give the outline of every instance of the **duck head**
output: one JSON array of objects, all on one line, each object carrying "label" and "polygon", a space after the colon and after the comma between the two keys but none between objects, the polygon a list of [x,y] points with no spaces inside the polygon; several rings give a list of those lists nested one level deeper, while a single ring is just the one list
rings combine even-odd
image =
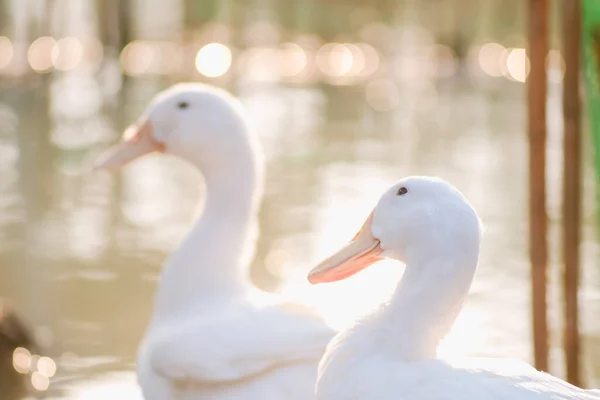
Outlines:
[{"label": "duck head", "polygon": [[94,166],[97,169],[115,170],[144,155],[155,152],[169,153],[189,161],[205,172],[211,169],[225,170],[229,168],[236,168],[237,164],[231,160],[244,160],[255,156],[257,152],[257,143],[249,133],[240,103],[225,91],[199,83],[186,83],[176,85],[156,95],[138,121],[126,130],[121,142],[111,148],[98,158]]},{"label": "duck head", "polygon": [[312,284],[342,280],[353,275],[372,264],[384,258],[392,258],[413,265],[422,265],[424,260],[431,257],[452,258],[466,254],[478,257],[482,230],[481,223],[474,209],[460,192],[450,184],[438,178],[413,176],[403,179],[395,183],[384,193],[360,230],[355,236],[352,241],[311,270],[307,278]]}]

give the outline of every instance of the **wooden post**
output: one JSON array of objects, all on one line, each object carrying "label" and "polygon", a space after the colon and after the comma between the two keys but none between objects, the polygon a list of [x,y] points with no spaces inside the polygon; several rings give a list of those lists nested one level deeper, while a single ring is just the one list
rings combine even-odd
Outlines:
[{"label": "wooden post", "polygon": [[563,51],[566,68],[563,84],[564,146],[563,197],[563,221],[562,238],[564,267],[563,284],[564,310],[564,323],[563,346],[565,355],[567,380],[574,385],[581,386],[580,375],[578,316],[579,251],[580,233],[581,153],[580,94],[579,90],[581,61],[581,0],[563,0],[562,17],[563,41]]},{"label": "wooden post", "polygon": [[529,240],[532,281],[532,303],[534,352],[535,368],[548,371],[548,338],[546,309],[547,249],[546,176],[545,172],[546,152],[546,105],[547,83],[545,62],[548,51],[548,0],[529,0],[529,42],[530,72],[527,82],[528,100],[529,167]]}]

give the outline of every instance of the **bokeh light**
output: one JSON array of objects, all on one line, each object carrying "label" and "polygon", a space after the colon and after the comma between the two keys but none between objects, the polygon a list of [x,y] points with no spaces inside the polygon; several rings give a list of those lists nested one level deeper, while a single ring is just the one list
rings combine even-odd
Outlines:
[{"label": "bokeh light", "polygon": [[293,77],[301,74],[306,69],[308,62],[307,54],[301,46],[295,43],[284,43],[280,45],[279,52],[279,61],[280,75],[284,77]]},{"label": "bokeh light", "polygon": [[238,59],[237,67],[240,72],[250,80],[265,82],[278,80],[280,72],[279,67],[279,55],[276,49],[268,47],[254,47],[246,50],[242,54]]},{"label": "bokeh light", "polygon": [[41,373],[36,371],[32,374],[31,379],[32,386],[38,391],[44,391],[48,389],[49,385],[49,378],[45,376]]},{"label": "bokeh light", "polygon": [[14,49],[12,43],[9,38],[0,35],[0,69],[7,67],[10,63],[12,59],[14,53]]},{"label": "bokeh light", "polygon": [[57,367],[55,361],[48,357],[42,357],[38,360],[37,365],[37,369],[39,373],[48,378],[50,378],[54,376],[57,370]]},{"label": "bokeh light", "polygon": [[53,37],[45,36],[36,39],[30,46],[28,52],[28,60],[32,69],[39,73],[49,72],[52,67],[52,53],[56,42]]},{"label": "bokeh light", "polygon": [[503,61],[503,56],[509,52],[500,44],[496,43],[487,43],[480,48],[478,55],[478,60],[480,68],[488,75],[494,77],[500,77],[506,74],[506,68]]},{"label": "bokeh light", "polygon": [[79,39],[75,37],[66,37],[57,41],[54,47],[53,47],[51,55],[52,63],[57,70],[64,71],[68,71],[77,68],[82,61],[84,53],[83,45]]},{"label": "bokeh light", "polygon": [[530,70],[530,66],[528,57],[524,48],[515,48],[510,51],[507,60],[507,66],[510,77],[517,81],[521,82],[525,82]]},{"label": "bokeh light", "polygon": [[126,74],[131,76],[150,75],[166,75],[180,73],[182,68],[184,55],[181,47],[179,44],[167,41],[156,41],[136,40],[128,44],[123,50],[121,54],[121,65]]},{"label": "bokeh light", "polygon": [[221,76],[225,74],[230,69],[232,61],[232,54],[230,49],[222,43],[209,43],[201,48],[198,52],[195,59],[195,65],[198,72],[206,77],[213,78]]},{"label": "bokeh light", "polygon": [[322,73],[331,77],[341,77],[349,73],[352,69],[354,57],[352,52],[346,44],[334,43],[328,43],[324,45],[317,51],[316,58],[317,65]]},{"label": "bokeh light", "polygon": [[31,363],[32,357],[30,352],[26,349],[21,347],[17,347],[13,353],[13,366],[16,371],[23,374],[29,373],[31,367]]},{"label": "bokeh light", "polygon": [[347,75],[355,76],[359,76],[365,68],[366,65],[365,56],[361,48],[360,48],[354,44],[347,43],[343,45],[350,51],[352,59],[349,71],[348,70]]},{"label": "bokeh light", "polygon": [[121,64],[126,74],[133,76],[144,74],[149,70],[154,59],[154,53],[150,45],[143,41],[132,41],[123,50],[121,54]]}]

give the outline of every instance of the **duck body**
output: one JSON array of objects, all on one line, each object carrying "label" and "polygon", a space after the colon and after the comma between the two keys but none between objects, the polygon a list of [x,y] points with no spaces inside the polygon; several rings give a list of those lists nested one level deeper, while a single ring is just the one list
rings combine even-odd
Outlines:
[{"label": "duck body", "polygon": [[439,359],[430,359],[410,361],[399,360],[372,338],[377,336],[373,333],[374,326],[369,327],[370,320],[366,319],[361,325],[351,330],[338,334],[331,343],[322,362],[318,380],[316,399],[355,400],[377,399],[382,400],[507,400],[512,399],[535,400],[600,400],[600,391],[584,390],[546,373],[538,371],[530,365],[519,360],[496,358],[468,358],[449,362]]},{"label": "duck body", "polygon": [[[182,325],[179,319],[169,324],[164,321],[149,330],[140,348],[138,359],[138,379],[145,398],[149,400],[178,399],[184,400],[213,399],[283,399],[302,400],[314,398],[314,385],[316,381],[317,363],[328,340],[319,340],[319,335],[328,334],[315,322],[311,328],[312,318],[302,319],[291,314],[277,305],[259,308],[247,302],[231,301],[228,305],[224,305],[204,314],[197,315]],[[286,347],[291,343],[280,343],[280,335],[290,336],[297,335],[297,347]],[[306,353],[301,352],[303,343]],[[269,348],[273,342],[277,345]]]},{"label": "duck body", "polygon": [[330,343],[320,363],[316,393],[317,400],[519,400],[585,400],[600,399],[600,391],[582,389],[542,372],[523,362],[509,359],[467,358],[449,362],[437,358],[437,346],[450,330],[463,305],[474,277],[479,258],[482,225],[474,209],[457,189],[438,178],[410,177],[399,181],[385,192],[359,232],[351,242],[315,267],[309,274],[309,281],[316,284],[343,279],[384,258],[393,258],[406,264],[405,271],[391,299],[376,312],[359,321],[351,328],[338,334]]},{"label": "duck body", "polygon": [[263,161],[257,141],[248,128],[239,103],[226,92],[201,84],[179,84],[158,95],[128,139],[108,152],[98,162],[101,167],[111,169],[119,167],[135,158],[152,151],[163,151],[188,161],[202,173],[206,189],[206,198],[202,213],[178,248],[173,251],[164,263],[154,301],[153,313],[138,352],[138,381],[147,400],[247,399],[287,399],[296,400],[313,399],[318,362],[335,332],[309,309],[297,304],[283,303],[276,296],[260,291],[248,281],[247,266],[252,256],[258,231],[257,214],[262,193]]}]

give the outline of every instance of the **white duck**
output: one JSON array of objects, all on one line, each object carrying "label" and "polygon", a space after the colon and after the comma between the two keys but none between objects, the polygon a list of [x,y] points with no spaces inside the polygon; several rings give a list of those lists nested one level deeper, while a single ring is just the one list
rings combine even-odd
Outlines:
[{"label": "white duck", "polygon": [[547,399],[600,399],[600,392],[583,390],[517,360],[476,358],[466,359],[453,365],[436,358],[436,347],[453,325],[469,290],[478,262],[482,228],[476,212],[459,191],[442,180],[424,177],[409,177],[394,184],[383,194],[375,208],[353,241],[309,272],[309,281],[313,283],[337,281],[354,274],[382,258],[389,257],[406,263],[406,269],[391,300],[378,311],[336,336],[329,345],[319,367],[316,399],[343,400],[439,400],[476,399],[480,400]]},{"label": "white duck", "polygon": [[249,292],[257,290],[247,279],[245,266],[255,248],[256,216],[262,192],[262,158],[256,138],[250,133],[239,102],[222,90],[201,84],[178,84],[158,95],[138,123],[124,135],[124,140],[98,159],[96,168],[115,169],[147,153],[161,151],[181,157],[201,170],[206,183],[206,201],[203,213],[179,248],[173,252],[165,263],[155,300],[153,315],[138,354],[138,379],[145,398],[151,400],[196,399],[295,399],[313,399],[318,362],[334,332],[322,321],[302,307],[274,302],[259,306],[250,301]]}]

